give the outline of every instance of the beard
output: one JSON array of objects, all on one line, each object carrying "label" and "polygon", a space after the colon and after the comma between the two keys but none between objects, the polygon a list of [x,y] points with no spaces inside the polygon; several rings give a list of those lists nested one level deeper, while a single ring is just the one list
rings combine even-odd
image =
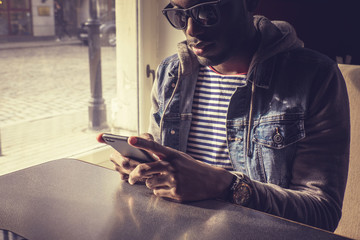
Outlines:
[{"label": "beard", "polygon": [[[255,37],[253,30],[250,26],[253,26],[252,18],[247,21],[239,21],[240,23],[234,27],[229,25],[228,27],[210,29],[202,34],[200,34],[194,37],[186,34],[187,40],[187,44],[190,50],[196,57],[199,63],[204,66],[216,66],[221,64],[227,61],[232,58],[242,56],[249,56],[249,51],[253,48]],[[208,44],[210,49],[206,50],[204,54],[198,55],[194,52],[193,47],[197,47],[206,49]],[[214,47],[210,48],[212,44],[216,44]],[[251,23],[249,22],[251,19]]]},{"label": "beard", "polygon": [[225,52],[222,53],[214,56],[203,57],[195,55],[196,56],[199,63],[204,66],[216,66],[224,62],[230,58],[232,54]]},{"label": "beard", "polygon": [[[234,38],[226,41],[219,41],[217,42],[215,48],[217,49],[212,49],[209,53],[204,55],[205,56],[199,56],[193,51],[192,46],[196,45],[196,43],[201,42],[212,42],[214,41],[209,41],[203,40],[201,41],[197,39],[188,39],[187,42],[187,46],[188,44],[190,50],[196,57],[199,63],[204,66],[216,66],[225,62],[232,57],[238,53],[239,49],[238,41]],[[220,44],[218,43],[221,42]]]}]

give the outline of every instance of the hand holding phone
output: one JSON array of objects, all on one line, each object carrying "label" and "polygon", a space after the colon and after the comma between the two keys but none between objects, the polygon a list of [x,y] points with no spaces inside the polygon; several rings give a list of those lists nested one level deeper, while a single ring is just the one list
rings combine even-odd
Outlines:
[{"label": "hand holding phone", "polygon": [[128,137],[126,136],[117,135],[106,133],[102,133],[97,136],[97,138],[98,142],[107,144],[111,146],[122,155],[129,158],[137,161],[141,163],[145,163],[154,161],[154,160],[149,153],[141,149],[136,148],[128,144]]}]

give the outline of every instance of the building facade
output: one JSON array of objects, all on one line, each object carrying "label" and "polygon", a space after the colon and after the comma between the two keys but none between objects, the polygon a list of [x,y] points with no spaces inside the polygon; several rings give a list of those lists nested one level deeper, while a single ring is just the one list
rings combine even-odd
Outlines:
[{"label": "building facade", "polygon": [[54,0],[0,0],[0,37],[6,37],[10,36],[15,37],[48,36],[55,36],[54,9]]},{"label": "building facade", "polygon": [[[77,30],[81,23],[85,21],[89,18],[89,0],[0,0],[0,40],[25,40],[33,38],[54,37],[64,32],[70,36],[74,36],[77,34]],[[115,9],[115,0],[97,0],[99,8],[99,15]]]}]

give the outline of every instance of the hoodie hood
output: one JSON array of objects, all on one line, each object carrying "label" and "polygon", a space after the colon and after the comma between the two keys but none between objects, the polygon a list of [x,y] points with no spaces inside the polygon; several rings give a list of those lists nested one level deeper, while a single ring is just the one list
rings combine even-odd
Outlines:
[{"label": "hoodie hood", "polygon": [[261,16],[254,16],[254,23],[255,27],[259,33],[261,38],[259,47],[254,55],[252,60],[252,64],[259,63],[265,61],[271,57],[276,55],[279,53],[291,50],[297,48],[303,47],[303,42],[298,38],[294,28],[288,23],[283,21],[271,21],[265,17]]}]

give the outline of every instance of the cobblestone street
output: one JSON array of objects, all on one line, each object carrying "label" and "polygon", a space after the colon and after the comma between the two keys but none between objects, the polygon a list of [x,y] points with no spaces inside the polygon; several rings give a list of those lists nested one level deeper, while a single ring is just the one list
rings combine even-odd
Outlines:
[{"label": "cobblestone street", "polygon": [[[0,138],[2,156],[0,156],[0,175],[15,170],[54,159],[72,156],[77,153],[82,153],[101,146],[95,140],[96,133],[88,130],[88,102],[90,98],[90,87],[89,68],[88,47],[75,40],[68,40],[67,44],[54,42],[33,44],[19,43],[13,45],[9,44],[0,48]],[[114,47],[101,47],[103,93],[109,113],[110,100],[116,95],[116,52]]]},{"label": "cobblestone street", "polygon": [[[0,50],[0,93],[0,124],[4,126],[28,120],[32,120],[87,109],[87,105],[90,98],[89,64],[88,53],[88,47],[80,44],[78,41],[72,44],[66,45],[58,45],[42,47],[34,47],[4,50]],[[109,99],[115,95],[116,83],[115,60],[115,49],[110,47],[102,47],[102,70],[103,90],[104,98]]]}]

